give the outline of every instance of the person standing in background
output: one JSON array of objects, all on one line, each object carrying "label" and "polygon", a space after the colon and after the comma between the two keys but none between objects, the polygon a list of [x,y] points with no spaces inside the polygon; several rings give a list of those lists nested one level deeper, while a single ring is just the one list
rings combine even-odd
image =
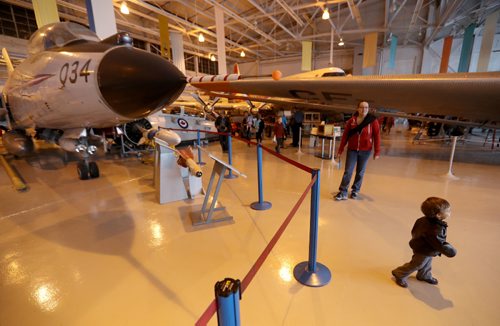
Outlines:
[{"label": "person standing in background", "polygon": [[293,147],[297,147],[299,146],[299,142],[300,130],[302,127],[304,119],[304,115],[303,111],[295,110],[293,115],[292,136],[292,145]]},{"label": "person standing in background", "polygon": [[256,139],[257,143],[261,144],[263,139],[262,137],[264,130],[265,124],[263,120],[262,121],[262,116],[259,114],[257,114],[257,119],[255,123],[256,133]]},{"label": "person standing in background", "polygon": [[282,121],[281,117],[277,117],[274,126],[274,132],[276,140],[276,144],[275,149],[277,153],[280,153],[280,149],[283,145],[284,138],[285,134],[285,130]]},{"label": "person standing in background", "polygon": [[380,155],[380,126],[376,117],[369,113],[369,104],[363,101],[358,104],[357,112],[346,122],[344,131],[336,157],[340,157],[346,145],[348,146],[345,168],[342,180],[339,188],[339,192],[334,196],[335,200],[346,200],[348,189],[355,166],[356,168],[356,173],[354,182],[352,186],[351,198],[356,199],[358,198],[367,164],[369,158],[371,154],[372,148],[374,148],[374,153],[373,158],[378,159]]}]

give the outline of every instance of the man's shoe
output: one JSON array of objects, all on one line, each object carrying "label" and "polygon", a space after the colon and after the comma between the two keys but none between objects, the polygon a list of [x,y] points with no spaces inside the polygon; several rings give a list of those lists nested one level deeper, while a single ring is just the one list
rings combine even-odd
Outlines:
[{"label": "man's shoe", "polygon": [[404,280],[402,279],[397,277],[394,273],[393,271],[392,274],[393,275],[395,279],[395,283],[399,286],[405,288],[409,287],[408,286],[408,283]]},{"label": "man's shoe", "polygon": [[353,199],[357,199],[359,198],[359,194],[356,192],[352,191],[351,194],[350,198]]},{"label": "man's shoe", "polygon": [[346,194],[342,192],[338,192],[335,196],[334,199],[338,201],[343,200],[347,200],[347,194]]},{"label": "man's shoe", "polygon": [[432,278],[428,279],[417,278],[417,280],[429,283],[429,284],[436,285],[438,284],[438,280],[436,278],[430,277]]}]

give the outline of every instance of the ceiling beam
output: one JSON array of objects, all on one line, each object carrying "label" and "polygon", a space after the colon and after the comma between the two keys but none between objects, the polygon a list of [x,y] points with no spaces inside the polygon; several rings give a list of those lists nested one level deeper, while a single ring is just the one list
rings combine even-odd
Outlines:
[{"label": "ceiling beam", "polygon": [[[217,37],[215,33],[191,22],[183,19],[177,16],[166,11],[162,8],[155,7],[141,0],[127,0],[151,11],[164,16],[174,21],[187,26],[193,29],[201,31],[215,38],[216,39]],[[225,42],[235,47],[244,49],[244,50],[254,54],[254,55],[258,56],[258,53],[254,51],[249,48],[235,42],[226,38],[225,37]]]},{"label": "ceiling beam", "polygon": [[[397,9],[391,17],[389,21],[388,26],[390,28],[393,22],[398,15],[401,11],[405,5],[407,1],[408,0],[404,0],[400,6]],[[392,0],[394,1],[396,0]]]},{"label": "ceiling beam", "polygon": [[[246,30],[250,29],[248,27],[244,32],[241,28],[237,28],[230,25],[232,24],[225,23],[225,28],[226,28],[232,32],[236,33],[242,36],[255,43],[259,43],[262,42],[253,37],[247,34]],[[205,11],[198,11],[198,13],[196,14],[206,17],[206,18],[214,20],[214,15],[210,15]],[[184,5],[188,7],[193,7],[191,4],[186,1],[180,0],[175,1],[177,2]],[[278,51],[266,45],[265,45],[266,48],[277,53],[279,55],[282,53]],[[216,27],[214,26],[211,26],[205,27],[210,30]],[[236,43],[241,44],[240,42],[241,40],[241,36],[236,42]],[[239,47],[242,49],[245,49],[243,45]]]},{"label": "ceiling beam", "polygon": [[362,20],[359,9],[355,3],[354,5],[354,0],[347,0],[347,3],[350,10],[357,23],[359,28],[362,29],[364,28]]},{"label": "ceiling beam", "polygon": [[[207,3],[211,4],[215,7],[217,7],[223,10],[225,15],[227,15],[233,19],[238,21],[242,24],[250,28],[254,31],[270,41],[275,44],[279,44],[279,42],[273,38],[269,36],[269,35],[252,24],[248,21],[221,4],[214,0],[203,0]],[[138,1],[136,0],[131,0],[134,1]]]},{"label": "ceiling beam", "polygon": [[441,29],[443,27],[447,20],[454,11],[461,5],[464,0],[454,0],[454,2],[448,5],[443,15],[440,17],[439,22],[436,27],[428,38],[424,41],[424,46],[429,47],[430,44],[433,40],[436,35]]},{"label": "ceiling beam", "polygon": [[423,4],[423,0],[417,0],[410,24],[408,28],[408,30],[405,36],[404,43],[402,44],[407,45],[409,38],[411,32],[417,20],[418,15],[421,9]]},{"label": "ceiling beam", "polygon": [[[289,34],[292,38],[297,39],[297,35],[296,35],[292,32],[279,21],[272,15],[266,12],[267,11],[256,2],[257,1],[251,0],[246,0],[250,3],[256,8],[260,11],[266,15],[266,17],[270,19],[283,30]],[[204,0],[206,1],[208,0]]]},{"label": "ceiling beam", "polygon": [[281,0],[275,0],[290,16],[291,17],[299,24],[299,26],[303,27],[305,24],[302,20],[288,5],[285,1]]}]

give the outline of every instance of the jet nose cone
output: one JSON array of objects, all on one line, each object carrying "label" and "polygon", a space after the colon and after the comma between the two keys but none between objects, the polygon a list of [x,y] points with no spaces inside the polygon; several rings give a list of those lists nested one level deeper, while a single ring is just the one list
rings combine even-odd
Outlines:
[{"label": "jet nose cone", "polygon": [[186,84],[186,78],[173,64],[161,57],[147,52],[129,47],[117,47],[105,54],[98,68],[98,83],[101,94],[111,109],[119,115],[132,119],[136,119],[144,117],[165,105],[170,104],[182,93]]}]

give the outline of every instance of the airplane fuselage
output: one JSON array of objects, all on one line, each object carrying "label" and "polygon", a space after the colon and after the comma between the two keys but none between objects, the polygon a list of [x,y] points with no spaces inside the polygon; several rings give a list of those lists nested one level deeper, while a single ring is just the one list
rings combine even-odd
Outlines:
[{"label": "airplane fuselage", "polygon": [[105,127],[130,120],[129,118],[121,116],[110,110],[99,91],[96,72],[99,62],[103,59],[104,53],[86,53],[52,52],[46,51],[30,57],[20,64],[8,81],[4,90],[8,96],[8,100],[16,128],[39,128],[62,129],[85,127]]},{"label": "airplane fuselage", "polygon": [[[44,51],[31,56],[18,66],[7,82],[4,89],[9,105],[15,128],[48,128],[53,129],[88,128],[98,128],[107,127],[144,117],[173,101],[183,89],[182,74],[172,65],[164,59],[144,51],[124,46],[109,46],[102,44],[81,44],[52,51]],[[140,66],[143,61],[150,61],[155,59],[159,65],[166,68],[155,71]],[[176,87],[168,88],[168,79],[162,86],[161,78],[177,78],[179,81]],[[164,76],[150,77],[155,72]],[[156,90],[150,84],[157,85]],[[170,71],[174,76],[167,76]]]}]

